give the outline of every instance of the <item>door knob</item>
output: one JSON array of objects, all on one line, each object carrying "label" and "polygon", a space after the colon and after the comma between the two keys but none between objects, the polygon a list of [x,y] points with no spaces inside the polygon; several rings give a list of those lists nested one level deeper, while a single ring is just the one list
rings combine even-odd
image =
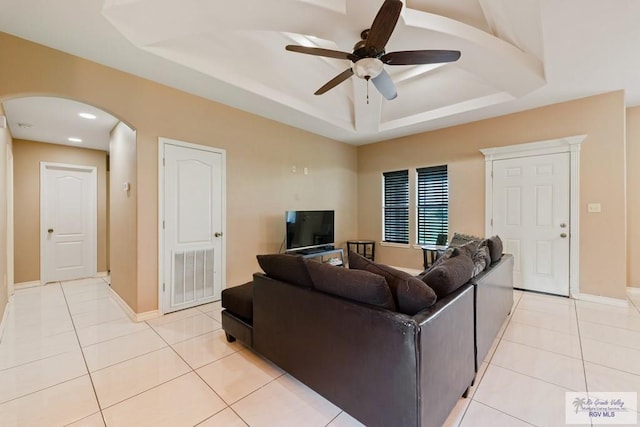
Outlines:
[{"label": "door knob", "polygon": [[223,234],[221,232],[217,232],[213,235],[216,237],[221,237]]},{"label": "door knob", "polygon": [[560,236],[562,238],[566,238],[567,236],[567,234],[565,233],[561,233]]},{"label": "door knob", "polygon": [[568,226],[564,223],[561,223],[560,226],[561,228],[565,228]]},{"label": "door knob", "polygon": [[55,230],[51,228],[47,230],[49,234],[50,233],[53,233],[54,231]]}]

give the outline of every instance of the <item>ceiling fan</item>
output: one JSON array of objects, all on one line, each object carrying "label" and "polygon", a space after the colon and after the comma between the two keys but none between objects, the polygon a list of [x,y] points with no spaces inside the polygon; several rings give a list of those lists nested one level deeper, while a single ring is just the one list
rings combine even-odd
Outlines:
[{"label": "ceiling fan", "polygon": [[354,75],[367,81],[371,80],[380,93],[388,100],[396,99],[397,93],[394,83],[384,68],[384,64],[391,65],[418,65],[451,62],[458,60],[461,52],[453,50],[424,50],[385,52],[385,46],[396,26],[403,4],[400,0],[385,0],[377,14],[370,29],[362,31],[361,35],[362,39],[355,44],[353,53],[338,51],[329,49],[292,45],[287,45],[285,50],[306,54],[348,60],[353,61],[353,66],[336,76],[316,91],[315,95],[323,94]]}]

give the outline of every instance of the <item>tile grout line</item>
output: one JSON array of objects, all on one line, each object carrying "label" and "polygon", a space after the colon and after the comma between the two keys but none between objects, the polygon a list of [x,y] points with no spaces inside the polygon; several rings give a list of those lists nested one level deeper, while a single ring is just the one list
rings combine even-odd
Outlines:
[{"label": "tile grout line", "polygon": [[[587,378],[586,367],[584,357],[584,353],[582,343],[582,338],[580,330],[580,322],[578,318],[578,312],[577,307],[574,300],[574,308],[576,316],[576,321],[578,329],[578,338],[580,350],[581,357],[581,361],[582,369],[584,377],[585,392],[588,397],[589,395],[589,388]],[[590,423],[593,427],[593,421],[590,416]]]},{"label": "tile grout line", "polygon": [[[188,366],[191,371],[184,375],[192,372],[225,404],[225,408],[222,409],[197,423],[194,427],[201,424],[217,415],[226,409],[229,409],[236,414],[240,420],[248,426],[250,426],[231,406],[226,400],[222,398],[204,378],[198,373],[196,369],[191,366],[179,353],[179,352],[172,347],[172,344],[169,344],[154,328],[149,325],[151,330],[162,340],[166,343],[169,348]],[[249,348],[244,347],[237,351],[197,368],[200,369],[210,364],[226,358],[236,354]],[[186,340],[180,341],[181,342],[188,341]],[[210,331],[209,333],[214,331]]]},{"label": "tile grout line", "polygon": [[[567,389],[567,388],[529,375],[495,364],[490,364],[497,350],[500,343],[503,339],[508,342],[514,342],[504,338],[504,335],[512,320],[518,324],[518,321],[513,320],[513,316],[520,305],[525,291],[520,291],[524,293],[520,297],[517,302],[515,302],[509,315],[506,322],[507,322],[502,332],[498,337],[498,342],[494,351],[488,361],[486,361],[488,370],[490,365],[497,366],[503,369],[541,381],[556,386]],[[503,411],[503,410],[494,407],[475,399],[476,394],[480,385],[486,374],[486,369],[485,372],[477,385],[474,393],[458,424],[458,427],[462,424],[472,401],[490,408],[496,411],[523,422],[534,427],[535,425],[516,416]],[[538,347],[528,346],[532,348],[536,348]]]},{"label": "tile grout line", "polygon": [[79,338],[73,317],[71,313],[66,294],[63,286],[61,281],[60,284],[63,296],[67,305],[67,309],[75,332],[78,343],[89,379],[93,390],[97,405],[101,415],[102,420],[105,426],[107,425],[103,413],[101,404],[98,398],[97,393],[94,382],[85,357],[84,351]]},{"label": "tile grout line", "polygon": [[[477,384],[474,384],[475,390],[472,396],[470,396],[469,401],[464,410],[457,425],[458,427],[462,424],[470,406],[475,400],[474,398],[477,392],[489,366],[498,347],[503,338],[504,334],[510,323],[516,310],[518,307],[522,298],[522,294],[518,300],[514,302],[510,311],[507,317],[506,322],[502,331],[497,337],[498,341],[495,348],[488,361],[486,361],[487,365],[487,368],[480,379],[478,380]],[[485,363],[484,359],[481,364]],[[501,413],[505,412],[500,411]],[[510,416],[512,415],[506,414]]]}]

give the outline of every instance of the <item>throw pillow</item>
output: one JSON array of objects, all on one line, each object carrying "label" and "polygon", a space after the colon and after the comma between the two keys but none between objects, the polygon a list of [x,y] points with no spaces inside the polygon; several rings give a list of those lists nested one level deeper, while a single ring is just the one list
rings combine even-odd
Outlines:
[{"label": "throw pillow", "polygon": [[503,250],[503,246],[502,241],[500,237],[496,235],[488,239],[488,246],[491,256],[491,264],[498,262],[501,258]]},{"label": "throw pillow", "polygon": [[434,268],[430,269],[426,274],[422,276],[422,280],[435,291],[438,299],[454,291],[471,279],[474,268],[474,263],[470,257],[460,252],[457,256],[452,256]]},{"label": "throw pillow", "polygon": [[471,258],[473,258],[477,251],[479,246],[479,241],[470,241],[456,248],[457,251],[470,257]]},{"label": "throw pillow", "polygon": [[257,255],[258,263],[265,273],[269,277],[303,287],[309,288],[313,287],[304,258],[295,255],[285,254],[268,254],[266,255]]},{"label": "throw pillow", "polygon": [[393,268],[383,264],[378,264],[351,251],[349,254],[349,267],[352,269],[364,270],[384,277],[394,298],[398,311],[405,314],[413,315],[426,308],[434,304],[436,300],[436,294],[428,285],[410,274]]},{"label": "throw pillow", "polygon": [[449,242],[449,247],[458,247],[463,245],[469,242],[474,241],[479,243],[482,239],[482,238],[476,236],[459,233],[454,233],[450,243]]},{"label": "throw pillow", "polygon": [[476,252],[473,256],[472,259],[474,263],[474,269],[472,275],[473,278],[485,270],[491,263],[489,251],[487,246],[480,246]]},{"label": "throw pillow", "polygon": [[309,273],[315,289],[326,293],[336,295],[348,299],[372,305],[395,311],[396,306],[388,286],[384,278],[376,274],[360,270],[350,270],[343,267],[334,266],[317,262],[308,262],[307,265]]}]

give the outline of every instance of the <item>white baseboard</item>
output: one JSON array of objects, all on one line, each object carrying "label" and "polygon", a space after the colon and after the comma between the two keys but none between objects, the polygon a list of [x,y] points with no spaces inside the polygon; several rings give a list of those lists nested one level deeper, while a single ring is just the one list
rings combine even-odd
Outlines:
[{"label": "white baseboard", "polygon": [[100,272],[96,273],[97,274],[93,277],[108,277],[110,275],[109,272],[105,271],[104,272]]},{"label": "white baseboard", "polygon": [[158,310],[154,310],[142,313],[135,313],[133,309],[110,287],[111,294],[116,301],[122,308],[132,321],[136,322],[136,323],[155,318],[160,316]]},{"label": "white baseboard", "polygon": [[627,289],[627,293],[630,294],[635,295],[639,295],[640,297],[640,287],[636,287],[628,286]]},{"label": "white baseboard", "polygon": [[628,307],[628,301],[622,299],[607,297],[594,295],[581,293],[577,293],[570,296],[575,299],[580,300],[598,303],[616,306],[621,307]]},{"label": "white baseboard", "polygon": [[9,311],[12,310],[13,302],[13,296],[10,296],[7,304],[5,307],[4,313],[2,318],[0,321],[0,342],[2,342],[3,335],[8,316]]},{"label": "white baseboard", "polygon": [[27,288],[38,287],[42,285],[40,281],[30,281],[32,282],[27,282],[15,283],[14,286],[14,290],[24,289]]}]

